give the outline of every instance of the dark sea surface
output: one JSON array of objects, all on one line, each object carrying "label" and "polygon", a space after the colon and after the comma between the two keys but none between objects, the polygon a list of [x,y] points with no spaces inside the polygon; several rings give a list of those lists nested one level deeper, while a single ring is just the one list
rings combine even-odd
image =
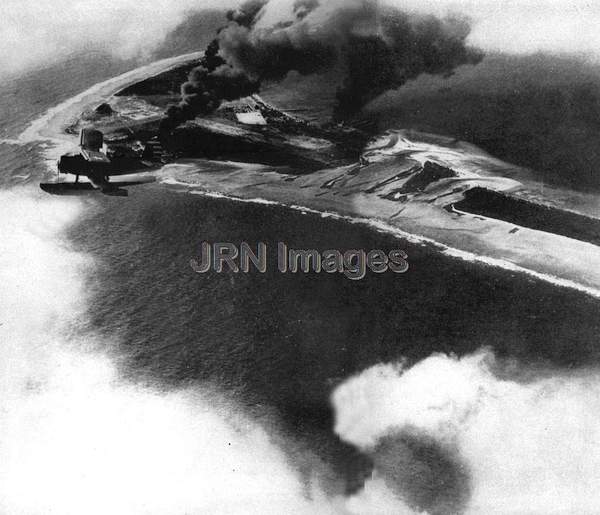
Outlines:
[{"label": "dark sea surface", "polygon": [[[435,353],[466,355],[488,346],[497,355],[534,370],[570,370],[599,364],[600,311],[597,300],[580,293],[501,269],[444,256],[427,247],[413,244],[364,226],[275,206],[257,205],[170,191],[157,184],[132,188],[128,198],[95,197],[84,202],[85,210],[67,232],[69,247],[93,259],[84,281],[87,300],[78,330],[102,335],[100,346],[118,365],[120,376],[131,383],[165,390],[216,387],[274,435],[302,445],[282,445],[293,463],[299,463],[299,449],[309,449],[329,466],[348,491],[356,491],[372,471],[374,457],[341,440],[333,431],[332,391],[350,377],[376,364],[406,361],[411,366]],[[117,66],[74,61],[65,68],[41,71],[14,82],[0,84],[1,138],[12,139],[43,111],[98,81],[118,73]],[[279,241],[300,249],[405,249],[410,268],[405,274],[371,274],[356,282],[338,274],[282,274],[276,270],[276,248]],[[194,273],[188,261],[198,256],[201,242],[267,243],[270,263],[266,274]],[[0,182],[5,189],[18,186],[21,194],[30,198],[48,200],[37,188],[37,182],[49,173],[42,145],[0,142]],[[414,493],[414,485],[397,486],[413,506],[435,509],[433,502]],[[382,447],[393,462],[397,446]]]},{"label": "dark sea surface", "polygon": [[[594,343],[600,329],[598,302],[586,296],[517,274],[446,257],[367,227],[274,206],[255,205],[169,192],[154,186],[136,189],[128,199],[105,199],[69,232],[77,248],[96,257],[97,269],[88,279],[92,298],[88,322],[105,336],[121,335],[115,348],[108,349],[122,360],[122,373],[133,381],[146,381],[166,387],[209,382],[228,391],[258,417],[275,413],[285,429],[328,460],[353,486],[368,466],[367,460],[332,434],[333,415],[329,400],[332,390],[346,378],[376,364],[408,360],[411,365],[436,352],[463,355],[488,346],[500,356],[515,358],[531,365],[569,367],[598,362],[600,351]],[[361,281],[352,281],[340,274],[281,274],[276,268],[276,251],[279,240],[296,249],[404,249],[411,268],[404,274],[369,274]],[[195,274],[188,261],[199,256],[202,241],[266,243],[270,255],[268,272]]]}]

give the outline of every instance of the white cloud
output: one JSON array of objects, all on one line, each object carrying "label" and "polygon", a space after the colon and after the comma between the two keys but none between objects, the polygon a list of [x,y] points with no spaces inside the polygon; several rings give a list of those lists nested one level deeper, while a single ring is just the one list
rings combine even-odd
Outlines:
[{"label": "white cloud", "polygon": [[99,2],[95,0],[4,0],[0,9],[2,21],[0,28],[0,76],[26,68],[84,48],[96,48],[105,49],[120,57],[138,57],[150,52],[159,45],[165,36],[182,21],[189,10],[216,7],[224,8],[236,4],[231,0],[110,0]]},{"label": "white cloud", "polygon": [[[135,57],[150,53],[177,24],[183,20],[188,10],[215,7],[227,8],[241,3],[235,0],[108,0],[101,2],[94,0],[4,0],[0,9],[2,20],[0,31],[0,76],[88,47],[106,49],[121,57]],[[380,0],[408,10],[443,15],[449,12],[459,12],[471,16],[474,22],[470,42],[487,50],[498,50],[513,53],[525,53],[537,51],[598,53],[600,46],[600,3],[585,0]],[[269,12],[281,15],[291,10],[292,0],[271,0]]]},{"label": "white cloud", "polygon": [[567,53],[586,53],[597,54],[600,50],[600,33],[597,29],[600,23],[600,3],[587,0],[384,0],[391,4],[414,11],[444,15],[450,12],[468,14],[473,19],[473,28],[469,42],[486,50],[494,50],[512,53],[528,53],[540,51]]},{"label": "white cloud", "polygon": [[[597,471],[600,466],[600,381],[596,370],[552,374],[526,383],[498,378],[493,371],[498,363],[488,350],[458,359],[443,355],[432,355],[408,369],[393,364],[377,365],[342,383],[333,393],[332,402],[336,415],[335,430],[342,439],[368,452],[384,437],[389,438],[404,431],[433,438],[442,448],[455,450],[469,472],[472,490],[466,513],[474,515],[517,513],[600,513],[600,480]],[[418,467],[420,458],[415,456],[409,468]],[[397,467],[406,465],[399,458]]]}]

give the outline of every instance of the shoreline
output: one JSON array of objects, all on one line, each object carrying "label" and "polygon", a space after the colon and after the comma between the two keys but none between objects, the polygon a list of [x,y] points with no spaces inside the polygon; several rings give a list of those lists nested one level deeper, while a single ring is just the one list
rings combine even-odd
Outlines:
[{"label": "shoreline", "polygon": [[[432,193],[422,201],[399,204],[360,192],[344,197],[344,191],[328,191],[325,196],[321,187],[327,180],[340,176],[340,169],[317,172],[311,175],[294,178],[268,170],[244,170],[241,165],[232,171],[198,169],[191,164],[179,165],[175,164],[164,167],[162,183],[188,193],[245,202],[280,205],[293,209],[368,225],[375,229],[418,244],[429,246],[433,250],[464,261],[502,268],[510,272],[519,273],[552,283],[557,286],[574,289],[600,299],[600,269],[592,264],[600,264],[600,249],[593,244],[523,227],[514,233],[515,224],[481,216],[447,212],[443,207],[448,199],[438,204],[440,195]],[[476,186],[481,182],[471,178],[459,178],[448,181]],[[342,176],[352,171],[350,167],[343,171]]]},{"label": "shoreline", "polygon": [[463,261],[501,269],[511,272],[523,274],[559,287],[571,289],[590,296],[600,299],[600,290],[582,285],[573,281],[523,268],[508,261],[494,259],[447,246],[437,241],[406,232],[399,228],[385,222],[371,218],[363,218],[327,211],[317,210],[299,205],[288,205],[275,201],[259,198],[245,198],[225,195],[220,193],[196,190],[188,193],[210,198],[227,200],[235,202],[281,207],[302,213],[310,214],[358,225],[367,226],[377,232],[417,245],[427,247],[448,257]]},{"label": "shoreline", "polygon": [[[192,159],[166,165],[154,175],[166,187],[185,188],[185,192],[248,202],[272,203],[325,216],[333,216],[355,223],[365,223],[378,230],[431,247],[435,251],[467,261],[480,263],[527,275],[600,298],[600,248],[592,244],[494,219],[443,209],[463,199],[466,190],[476,187],[486,187],[498,192],[515,193],[523,198],[539,198],[527,175],[527,171],[495,159],[472,145],[441,137],[406,131],[387,131],[372,142],[362,154],[360,164],[322,170],[301,176],[281,173],[268,166]],[[76,144],[76,138],[63,131],[87,109],[109,99],[124,88],[197,58],[202,54],[198,52],[155,62],[100,83],[49,110],[31,124],[19,137],[19,142],[48,141],[54,144],[45,151],[49,161]],[[415,166],[423,166],[428,162],[451,168],[457,176],[433,181],[421,191],[410,193],[397,200],[392,194],[404,188]],[[594,212],[594,205],[591,201],[585,210]],[[515,176],[524,178],[523,182],[514,180]]]},{"label": "shoreline", "polygon": [[200,57],[203,52],[196,52],[160,60],[134,69],[99,83],[63,102],[47,110],[37,119],[32,122],[17,138],[16,142],[24,144],[42,141],[52,142],[55,146],[53,154],[58,157],[67,144],[71,146],[77,143],[77,136],[71,135],[64,130],[78,119],[85,110],[98,103],[113,96],[122,89],[141,80],[146,77],[158,74]]}]

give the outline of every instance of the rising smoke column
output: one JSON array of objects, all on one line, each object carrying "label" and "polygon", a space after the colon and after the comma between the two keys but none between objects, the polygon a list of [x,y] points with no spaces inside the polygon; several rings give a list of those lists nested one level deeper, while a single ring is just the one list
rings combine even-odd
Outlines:
[{"label": "rising smoke column", "polygon": [[[181,86],[181,102],[168,108],[165,123],[168,128],[199,115],[208,114],[217,109],[223,100],[233,100],[259,92],[261,81],[266,79],[277,80],[283,79],[291,69],[296,69],[302,73],[312,73],[335,61],[335,57],[331,49],[316,41],[304,48],[295,46],[292,41],[286,38],[285,28],[291,26],[293,22],[280,24],[268,31],[275,37],[271,43],[257,45],[249,42],[268,0],[249,0],[236,10],[228,11],[227,16],[228,24],[219,30],[217,36],[208,46],[199,66],[191,71],[187,81]],[[301,20],[319,5],[316,0],[298,0],[294,6],[294,11],[297,20]],[[227,54],[231,59],[224,59],[220,51],[224,44],[229,50]]]},{"label": "rising smoke column", "polygon": [[231,67],[218,55],[219,49],[218,39],[214,39],[208,46],[200,65],[191,71],[187,81],[181,87],[181,100],[179,104],[170,106],[167,110],[167,118],[162,127],[168,129],[186,120],[202,114],[209,114],[218,108],[223,100],[232,100],[253,94],[259,91],[259,83],[251,79],[244,73]]},{"label": "rising smoke column", "polygon": [[[465,42],[470,30],[470,24],[465,18],[451,17],[440,19],[433,16],[418,16],[405,13],[391,7],[383,8],[371,13],[377,20],[377,33],[358,34],[350,31],[342,52],[342,58],[346,68],[346,76],[342,86],[337,93],[336,115],[342,118],[357,112],[365,105],[387,90],[399,88],[409,80],[415,78],[424,73],[431,74],[451,75],[456,67],[463,64],[477,64],[484,56],[479,52],[466,46]],[[370,3],[366,10],[375,9],[375,5]]]},{"label": "rising smoke column", "polygon": [[457,17],[439,18],[408,13],[391,6],[380,6],[376,0],[334,0],[323,4],[316,0],[296,0],[287,17],[267,25],[265,20],[276,8],[272,0],[251,0],[227,15],[228,24],[220,29],[214,41],[210,44],[200,65],[191,72],[189,79],[182,87],[182,99],[179,105],[171,107],[168,112],[170,120],[179,121],[215,111],[223,100],[231,100],[259,92],[262,80],[281,81],[291,70],[306,75],[333,69],[340,70],[340,86],[337,93],[336,118],[343,119],[355,114],[367,103],[389,89],[398,88],[411,79],[424,73],[448,75],[460,64],[477,63],[482,57],[481,53],[465,46],[470,30],[469,20]]},{"label": "rising smoke column", "polygon": [[240,69],[233,68],[219,54],[220,47],[219,36],[222,32],[228,30],[230,26],[243,27],[249,27],[256,19],[267,0],[250,0],[237,10],[227,12],[227,19],[230,25],[223,27],[218,31],[218,36],[207,47],[201,60],[200,65],[191,71],[186,82],[181,87],[181,100],[179,104],[170,106],[167,110],[167,118],[163,124],[163,128],[171,128],[175,125],[198,115],[209,114],[218,108],[223,100],[233,100],[259,92],[260,82],[252,79]]}]

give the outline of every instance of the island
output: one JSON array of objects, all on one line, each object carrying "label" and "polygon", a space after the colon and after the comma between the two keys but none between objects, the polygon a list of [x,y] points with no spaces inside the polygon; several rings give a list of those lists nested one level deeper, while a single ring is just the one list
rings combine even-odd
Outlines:
[{"label": "island", "polygon": [[165,126],[165,110],[180,98],[179,86],[203,55],[197,53],[159,61],[98,85],[48,112],[44,118],[20,137],[24,140],[49,139],[62,151],[66,145],[75,145],[80,129],[92,127],[103,132],[108,150],[121,155],[151,156],[157,167],[150,173],[161,186],[187,194],[211,195],[246,202],[267,202],[364,223],[458,259],[474,261],[524,274],[600,298],[600,209],[595,195],[549,186],[537,180],[533,171],[502,161],[471,144],[445,136],[415,131],[408,127],[378,133],[374,128],[333,122],[315,123],[279,108],[261,93],[222,102],[214,112]]}]

